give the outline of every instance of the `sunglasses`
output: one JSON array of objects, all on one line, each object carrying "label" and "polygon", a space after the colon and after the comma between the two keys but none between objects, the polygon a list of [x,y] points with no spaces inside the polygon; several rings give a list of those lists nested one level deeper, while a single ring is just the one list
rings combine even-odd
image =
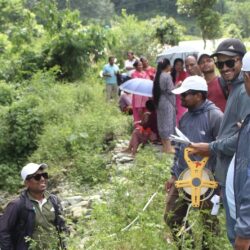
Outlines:
[{"label": "sunglasses", "polygon": [[28,180],[32,179],[32,178],[37,181],[40,181],[43,176],[44,179],[48,179],[49,177],[47,172],[43,173],[37,174],[36,175],[32,175],[26,178]]},{"label": "sunglasses", "polygon": [[225,64],[228,68],[233,68],[235,65],[236,61],[239,61],[236,59],[228,59],[230,60],[223,61],[219,61],[215,62],[216,67],[219,69],[223,69]]},{"label": "sunglasses", "polygon": [[184,98],[189,95],[194,95],[198,93],[195,91],[190,90],[188,91],[187,91],[181,94],[182,95],[180,96]]}]

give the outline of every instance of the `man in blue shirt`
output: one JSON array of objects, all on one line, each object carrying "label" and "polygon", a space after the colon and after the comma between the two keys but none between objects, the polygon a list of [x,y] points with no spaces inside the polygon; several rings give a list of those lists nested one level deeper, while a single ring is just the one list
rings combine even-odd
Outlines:
[{"label": "man in blue shirt", "polygon": [[119,73],[119,69],[117,65],[114,63],[115,59],[112,55],[110,58],[109,56],[109,63],[104,66],[103,71],[103,75],[105,79],[106,85],[106,97],[107,101],[111,100],[112,99],[117,99],[118,94],[117,79],[117,74]]}]

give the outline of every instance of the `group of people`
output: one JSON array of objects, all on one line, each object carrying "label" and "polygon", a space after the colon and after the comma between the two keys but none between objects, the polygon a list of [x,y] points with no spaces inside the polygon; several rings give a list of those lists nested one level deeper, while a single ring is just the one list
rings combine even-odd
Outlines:
[{"label": "group of people", "polygon": [[[139,144],[151,140],[156,140],[155,134],[160,137],[164,152],[175,154],[174,161],[171,171],[171,176],[165,185],[167,193],[165,217],[166,223],[174,230],[180,226],[187,211],[187,202],[179,196],[179,192],[174,183],[188,166],[184,159],[184,150],[186,145],[177,142],[173,145],[170,140],[170,135],[175,133],[176,125],[181,132],[187,136],[192,143],[188,146],[193,149],[189,156],[194,160],[200,161],[204,156],[209,156],[209,160],[206,166],[214,175],[219,184],[219,189],[215,192],[220,195],[225,209],[227,230],[228,237],[233,247],[238,250],[242,249],[247,250],[250,246],[250,197],[248,193],[250,182],[250,148],[248,143],[250,138],[250,52],[246,52],[246,47],[240,40],[231,38],[221,42],[214,53],[204,51],[196,55],[189,56],[184,59],[177,58],[172,66],[167,58],[158,63],[154,77],[149,77],[143,67],[142,62],[135,62],[130,77],[153,79],[152,98],[132,96],[132,103],[134,115],[135,126],[129,146],[130,151],[135,154]],[[214,229],[218,223],[214,217],[204,221],[204,226],[211,220],[213,225],[207,228]],[[149,99],[154,105],[154,109],[147,110],[146,105]],[[212,204],[208,201],[204,207],[211,208]],[[221,76],[216,74],[216,67]],[[151,122],[145,122],[144,113],[146,114],[146,120]],[[153,118],[158,122],[156,127]],[[209,247],[204,245],[204,249]]]},{"label": "group of people", "polygon": [[[184,158],[185,144],[178,142],[173,146],[170,141],[170,134],[174,134],[174,129],[177,123],[180,131],[190,140],[190,157],[194,160],[199,161],[205,156],[209,156],[209,160],[206,166],[214,175],[219,184],[219,188],[215,191],[221,196],[226,215],[227,234],[233,248],[237,250],[250,250],[250,198],[249,194],[250,184],[250,52],[246,52],[246,46],[238,39],[227,39],[221,42],[213,55],[206,52],[199,53],[198,57],[190,56],[184,60],[176,59],[172,68],[168,59],[164,59],[158,63],[157,71],[148,66],[150,73],[143,69],[146,60],[143,56],[141,60],[125,64],[129,73],[128,77],[140,77],[154,80],[152,99],[141,96],[133,95],[131,103],[135,122],[134,129],[128,150],[135,154],[140,143],[145,143],[149,140],[154,141],[160,136],[165,151],[175,154],[170,176],[165,185],[167,195],[164,219],[173,232],[173,237],[177,238],[175,233],[182,223],[188,208],[187,201],[182,198],[174,184],[188,166]],[[62,210],[58,197],[46,192],[48,179],[47,164],[30,163],[23,167],[21,176],[27,189],[21,193],[20,197],[9,203],[0,219],[0,249],[4,250],[15,249],[26,250],[34,240],[38,245],[36,249],[49,249],[49,245],[52,240],[57,248],[66,249],[63,235],[69,233],[62,215]],[[114,66],[114,57],[109,57],[109,65],[104,66],[103,75],[108,78],[107,97],[113,96],[116,86],[115,78],[119,68]],[[218,222],[216,217],[203,216],[204,227],[216,234]],[[211,201],[206,201],[202,208],[211,208]],[[210,249],[204,239],[202,249]],[[215,65],[220,73],[220,77],[216,76]],[[183,114],[179,115],[180,109]],[[179,104],[182,109],[178,108]]]},{"label": "group of people", "polygon": [[[149,65],[148,60],[143,56],[139,59],[135,57],[133,52],[129,51],[127,55],[128,57],[124,64],[126,73],[122,75],[124,80],[136,78],[149,79],[154,81],[153,85],[152,98],[147,97],[136,94],[132,95],[126,92],[121,93],[119,100],[119,105],[122,112],[133,115],[134,128],[141,130],[140,138],[135,138],[138,134],[133,132],[130,142],[130,146],[124,151],[131,152],[133,156],[137,151],[138,146],[145,143],[145,141],[158,142],[162,143],[163,153],[174,153],[175,150],[170,140],[170,135],[175,133],[175,126],[179,127],[179,123],[182,116],[187,111],[187,107],[182,103],[180,95],[176,95],[170,91],[177,87],[188,77],[193,76],[199,76],[204,78],[208,84],[207,98],[211,101],[223,112],[224,112],[229,91],[227,85],[223,79],[216,75],[215,63],[209,52],[201,52],[197,57],[193,55],[188,56],[184,59],[176,58],[172,66],[168,59],[164,59],[157,64],[157,69]],[[148,128],[152,130],[157,127],[156,136],[150,136],[141,129],[144,112],[149,112],[146,108],[146,102],[150,99],[154,100],[155,110],[150,112],[155,119],[154,123],[150,123],[153,127]],[[106,77],[107,99],[110,98],[110,86],[117,88],[117,79],[115,76],[116,83],[109,84],[109,77]],[[111,74],[107,72],[115,58],[111,57],[108,64],[104,66],[103,73],[104,77]],[[113,74],[119,74],[119,70],[113,64]],[[113,95],[117,96],[117,89],[115,89]],[[132,146],[134,141],[137,141],[136,145]],[[149,138],[156,138],[153,141]],[[156,111],[157,115],[152,114]]]},{"label": "group of people", "polygon": [[[203,156],[209,156],[209,160],[207,166],[214,174],[216,180],[219,184],[219,189],[215,191],[221,196],[226,215],[226,222],[228,238],[234,248],[238,250],[248,250],[250,246],[250,197],[248,192],[250,183],[250,148],[248,143],[250,140],[250,124],[249,120],[250,108],[250,53],[246,51],[245,45],[239,39],[227,39],[220,43],[214,54],[204,54],[199,56],[197,61],[200,71],[204,77],[199,76],[198,70],[196,76],[188,76],[177,89],[172,90],[172,93],[181,95],[181,104],[188,109],[181,118],[179,122],[179,128],[189,139],[192,143],[188,146],[192,149],[189,156],[199,161]],[[180,197],[177,189],[174,184],[179,177],[183,170],[187,168],[187,164],[184,159],[184,149],[186,145],[177,142],[175,149],[175,156],[174,163],[171,170],[171,177],[166,183],[167,198],[166,203],[165,221],[173,230],[180,225],[187,211],[187,202]],[[216,232],[215,228],[218,223],[213,217],[204,221],[204,228],[210,221],[214,223],[208,227],[214,233]],[[214,64],[220,73],[221,77],[216,77],[214,71]],[[211,207],[211,202],[207,202],[206,207]],[[210,249],[204,243],[203,249]]]}]

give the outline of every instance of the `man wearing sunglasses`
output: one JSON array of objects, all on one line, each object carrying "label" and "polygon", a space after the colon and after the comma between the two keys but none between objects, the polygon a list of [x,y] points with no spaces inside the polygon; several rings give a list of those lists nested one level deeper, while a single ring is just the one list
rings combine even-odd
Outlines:
[{"label": "man wearing sunglasses", "polygon": [[[179,128],[184,135],[188,137],[190,141],[196,142],[203,141],[210,142],[216,139],[223,116],[223,112],[210,101],[206,99],[208,90],[207,84],[204,78],[200,76],[188,76],[183,82],[181,86],[173,90],[172,93],[181,95],[181,104],[189,110],[181,117],[179,124]],[[188,146],[180,143],[176,143],[175,152],[175,157],[171,172],[171,178],[167,181],[165,185],[168,195],[166,201],[166,209],[164,218],[168,226],[175,231],[175,229],[180,229],[183,219],[186,215],[188,207],[188,203],[186,201],[179,197],[179,193],[174,184],[184,170],[188,168],[186,161],[184,159],[184,149]],[[211,217],[210,222],[206,222],[204,226],[211,232],[214,230],[218,221],[215,222],[216,218]],[[206,167],[207,167],[213,172],[215,163],[215,157],[211,157]],[[203,241],[203,249],[210,249]],[[194,160],[201,160],[201,157],[193,156]],[[205,206],[210,204],[205,203]]]},{"label": "man wearing sunglasses", "polygon": [[243,74],[241,71],[242,65],[242,59],[246,51],[246,47],[240,40],[231,38],[223,41],[218,47],[215,53],[211,57],[215,58],[215,64],[220,72],[221,76],[228,85],[230,90],[230,93],[227,102],[222,123],[216,141],[209,143],[193,143],[191,146],[196,154],[205,155],[216,154],[216,163],[215,176],[220,185],[222,199],[226,214],[227,228],[227,234],[232,245],[235,241],[234,223],[229,214],[225,190],[225,183],[228,167],[236,150],[237,140],[237,133],[239,130],[238,123],[242,121],[250,111],[250,100],[245,90]]},{"label": "man wearing sunglasses", "polygon": [[61,232],[67,232],[64,221],[62,217],[62,210],[58,197],[47,192],[48,173],[46,171],[47,165],[43,163],[42,164],[30,163],[23,167],[21,172],[21,176],[24,182],[26,189],[21,193],[20,197],[9,203],[0,219],[0,250],[7,250],[13,249],[18,250],[25,250],[30,248],[30,242],[35,245],[35,249],[65,249],[64,243],[61,237]]},{"label": "man wearing sunglasses", "polygon": [[228,97],[228,88],[226,84],[222,79],[222,78],[217,76],[215,72],[215,64],[213,58],[210,57],[211,53],[204,51],[198,54],[198,64],[201,71],[207,83],[208,87],[208,99],[210,100],[218,107],[224,112],[226,104],[226,101]]},{"label": "man wearing sunglasses", "polygon": [[[237,142],[236,153],[229,166],[226,181],[226,196],[229,208],[229,212],[231,217],[234,221],[235,225],[234,230],[236,235],[235,244],[235,250],[246,250],[250,249],[250,201],[249,197],[250,183],[250,146],[250,114],[248,114],[241,125]],[[250,100],[250,52],[247,52],[243,58],[243,65],[242,69],[244,76],[245,88]]]}]

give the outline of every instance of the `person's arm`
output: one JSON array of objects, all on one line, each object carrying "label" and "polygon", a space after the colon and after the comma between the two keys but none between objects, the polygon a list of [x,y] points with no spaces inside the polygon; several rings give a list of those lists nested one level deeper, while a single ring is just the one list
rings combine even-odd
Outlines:
[{"label": "person's arm", "polygon": [[119,68],[116,64],[115,67],[115,75],[119,75],[120,71],[119,73]]},{"label": "person's arm", "polygon": [[103,76],[106,77],[111,77],[111,75],[109,71],[107,70],[106,66],[104,66],[103,71]]},{"label": "person's arm", "polygon": [[150,112],[144,112],[141,122],[141,125],[145,130],[148,126],[148,124],[150,116]]},{"label": "person's arm", "polygon": [[210,153],[218,154],[216,153],[221,152],[225,155],[232,156],[235,152],[237,144],[238,133],[236,133],[236,134],[228,138],[221,139],[214,141],[210,143],[202,143],[204,142],[196,143],[191,143],[189,147],[190,147],[194,150],[190,153],[190,155],[194,155],[196,154],[202,156],[209,156],[212,154]]},{"label": "person's arm", "polygon": [[233,249],[238,250],[249,250],[250,246],[250,238],[243,238],[239,236],[236,236],[235,244],[235,248]]},{"label": "person's arm", "polygon": [[211,127],[211,133],[213,140],[217,140],[216,139],[218,135],[221,124],[224,116],[223,112],[222,112],[218,109],[213,109],[215,110],[208,111],[208,117],[209,123]]},{"label": "person's arm", "polygon": [[209,149],[215,153],[220,152],[222,152],[224,155],[233,156],[236,150],[237,143],[238,137],[238,133],[237,133],[232,136],[227,138],[217,140],[209,144]]},{"label": "person's arm", "polygon": [[14,247],[12,242],[11,233],[14,233],[14,230],[16,226],[16,222],[18,218],[19,211],[18,207],[18,203],[17,201],[13,201],[9,203],[4,212],[4,213],[0,218],[0,249],[3,250],[9,250],[14,248],[12,247]]},{"label": "person's arm", "polygon": [[135,69],[133,68],[135,67],[131,66],[130,62],[126,60],[125,63],[125,69],[128,71]]},{"label": "person's arm", "polygon": [[188,146],[193,149],[189,154],[192,155],[209,156],[210,156],[211,151],[209,145],[210,145],[209,143],[205,143],[201,142],[202,143],[192,143]]},{"label": "person's arm", "polygon": [[111,77],[111,75],[112,74],[108,73],[103,72],[103,76],[106,77]]},{"label": "person's arm", "polygon": [[170,179],[165,182],[165,190],[168,194],[170,190],[175,183],[175,181],[178,179],[174,176],[176,175],[172,175]]}]

